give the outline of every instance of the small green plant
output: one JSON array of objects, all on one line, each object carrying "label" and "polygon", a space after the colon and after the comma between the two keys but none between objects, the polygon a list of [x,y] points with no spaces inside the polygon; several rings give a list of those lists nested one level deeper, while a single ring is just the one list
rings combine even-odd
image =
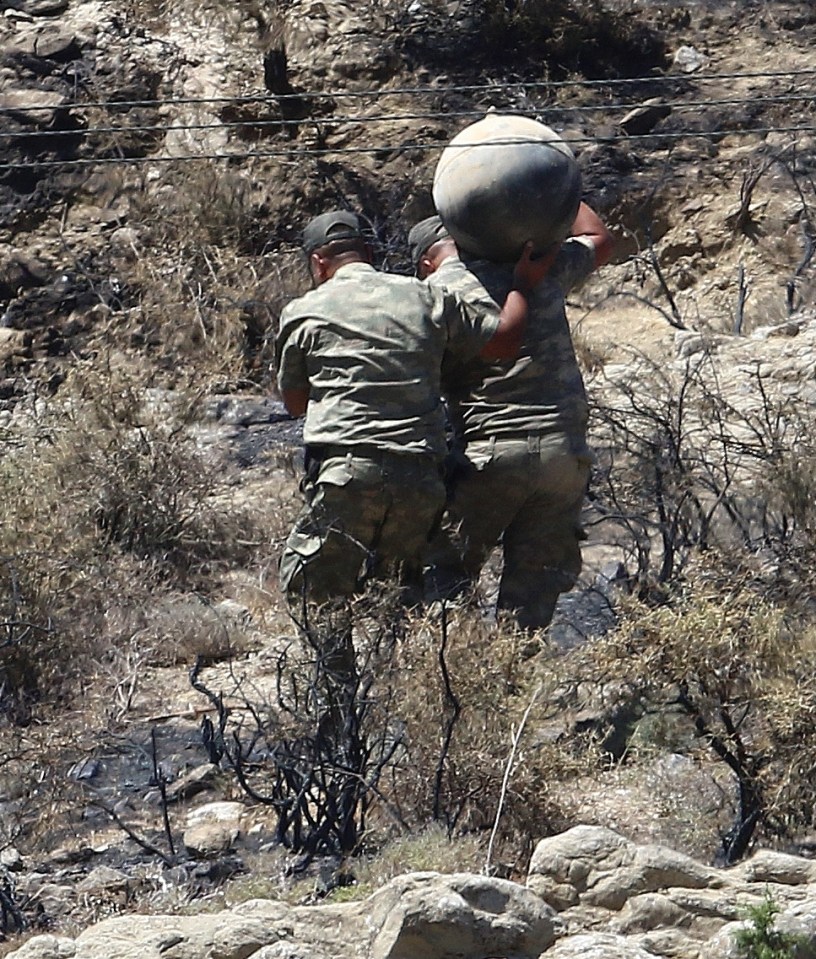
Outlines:
[{"label": "small green plant", "polygon": [[783,932],[774,928],[775,918],[780,911],[780,907],[767,892],[764,901],[758,905],[747,907],[745,918],[750,924],[736,932],[735,941],[744,959],[794,959],[798,954],[798,947],[805,944],[804,937]]}]

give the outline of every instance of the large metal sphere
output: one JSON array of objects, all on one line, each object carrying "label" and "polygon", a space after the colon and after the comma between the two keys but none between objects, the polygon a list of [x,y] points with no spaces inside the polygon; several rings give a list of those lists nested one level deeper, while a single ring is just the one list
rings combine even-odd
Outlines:
[{"label": "large metal sphere", "polygon": [[461,249],[474,255],[498,262],[509,262],[517,259],[526,241],[532,240],[539,251],[568,237],[579,206],[581,191],[580,170],[571,150],[552,129],[529,118],[488,113],[485,118],[463,129],[442,152],[434,175],[433,196],[438,213]]}]

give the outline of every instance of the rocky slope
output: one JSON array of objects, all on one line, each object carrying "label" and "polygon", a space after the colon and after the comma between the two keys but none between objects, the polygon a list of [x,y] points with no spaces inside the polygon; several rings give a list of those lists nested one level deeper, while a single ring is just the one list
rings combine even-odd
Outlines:
[{"label": "rocky slope", "polygon": [[90,927],[74,940],[54,935],[36,936],[10,955],[8,959],[115,959],[204,957],[272,959],[453,959],[500,956],[515,959],[651,959],[729,959],[744,953],[738,945],[740,932],[756,932],[761,924],[750,917],[771,903],[775,914],[774,928],[786,955],[811,955],[816,942],[816,864],[779,853],[759,853],[739,867],[728,871],[707,868],[662,846],[639,846],[601,827],[578,827],[537,844],[525,886],[480,875],[416,873],[397,878],[363,902],[329,906],[290,907],[278,901],[254,900],[228,912],[190,916],[119,916]]},{"label": "rocky slope", "polygon": [[[589,198],[619,238],[617,259],[577,295],[570,312],[594,407],[600,490],[614,445],[665,428],[684,438],[685,463],[708,464],[700,488],[678,487],[676,502],[729,503],[719,535],[748,542],[776,596],[801,590],[790,560],[759,544],[779,515],[767,491],[768,466],[777,447],[800,449],[807,463],[814,378],[814,13],[810,3],[610,2],[594,20],[591,5],[550,4],[551,31],[522,16],[537,5],[296,1],[255,5],[169,5],[151,0],[0,0],[0,462],[23,468],[23,484],[5,488],[9,535],[1,549],[5,643],[0,648],[0,707],[6,759],[0,780],[6,933],[16,933],[16,916],[57,936],[20,947],[19,956],[113,955],[107,934],[141,943],[147,919],[117,919],[69,940],[91,918],[203,895],[246,873],[282,877],[288,865],[275,843],[274,823],[207,760],[199,723],[215,713],[189,685],[187,669],[199,654],[209,688],[231,690],[239,712],[250,686],[265,703],[293,628],[280,606],[273,575],[276,547],[298,500],[292,464],[299,433],[270,393],[269,342],[281,304],[306,286],[296,238],[306,218],[330,204],[362,210],[385,268],[407,270],[404,232],[429,211],[434,159],[452,134],[489,108],[522,110],[553,125],[574,145]],[[164,955],[298,956],[300,934],[328,955],[456,955],[450,936],[493,936],[490,955],[729,955],[724,926],[769,883],[788,923],[812,936],[810,864],[760,856],[735,872],[675,862],[665,868],[629,841],[680,846],[712,860],[737,802],[734,782],[677,747],[629,776],[625,767],[572,780],[556,798],[570,821],[613,825],[628,838],[574,832],[535,853],[526,889],[474,877],[401,879],[364,904],[326,907],[309,927],[308,909],[264,902],[206,921],[154,922]],[[633,491],[626,523],[595,508],[584,587],[565,599],[550,638],[566,649],[609,627],[617,584],[666,566],[651,526],[631,523],[649,507]],[[133,448],[151,455],[150,484],[180,467],[171,451],[188,453],[199,485],[182,505],[206,521],[153,548],[110,490]],[[31,640],[30,623],[60,625],[47,655],[71,678],[70,693],[14,692],[14,651]],[[607,724],[609,712],[593,691],[535,728],[535,751],[564,731]],[[21,556],[52,557],[44,579],[61,602],[19,615]],[[191,818],[213,796],[241,803],[202,838]],[[69,524],[40,540],[25,525],[32,499]],[[107,537],[89,559],[78,518],[87,512]],[[481,781],[492,804],[507,752],[504,740]],[[517,879],[529,872],[519,847],[500,868]],[[91,653],[59,655],[77,636],[94,638]],[[466,824],[485,833],[493,814],[470,812]],[[676,419],[679,396],[695,398],[689,421]],[[371,915],[370,942],[346,933]],[[229,948],[215,928],[243,929]],[[615,902],[593,898],[598,888],[621,890]],[[185,836],[176,853],[167,854],[166,835]],[[193,557],[181,576],[173,565],[176,553]],[[540,812],[533,787],[518,802]],[[556,817],[526,841],[565,824]],[[124,484],[126,501],[145,490]]]}]

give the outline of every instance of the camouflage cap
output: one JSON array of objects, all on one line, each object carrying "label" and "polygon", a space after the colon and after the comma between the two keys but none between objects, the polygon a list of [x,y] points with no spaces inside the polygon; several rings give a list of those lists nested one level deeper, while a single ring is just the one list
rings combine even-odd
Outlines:
[{"label": "camouflage cap", "polygon": [[451,236],[438,215],[434,215],[419,222],[412,227],[408,235],[408,243],[410,248],[412,263],[416,269],[421,258],[432,245]]},{"label": "camouflage cap", "polygon": [[303,250],[308,254],[321,247],[336,240],[353,239],[363,239],[362,231],[358,217],[349,211],[338,210],[325,213],[313,218],[305,227],[302,237]]}]

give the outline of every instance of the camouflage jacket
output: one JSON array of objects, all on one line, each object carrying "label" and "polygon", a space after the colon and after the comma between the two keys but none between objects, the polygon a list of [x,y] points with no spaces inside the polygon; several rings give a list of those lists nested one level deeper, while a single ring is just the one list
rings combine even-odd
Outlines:
[{"label": "camouflage jacket", "polygon": [[[588,276],[594,268],[594,248],[588,240],[572,238],[564,243],[551,271],[530,299],[530,309],[524,343],[516,361],[485,363],[478,360],[446,365],[443,388],[451,407],[451,418],[466,443],[498,437],[518,437],[533,433],[542,434],[561,433],[581,441],[585,435],[588,411],[583,381],[575,354],[565,311],[565,294]],[[497,303],[503,302],[513,282],[513,266],[481,260],[461,260],[454,257],[446,260],[427,282],[434,287],[454,291],[478,305],[485,303],[485,292]]]},{"label": "camouflage jacket", "polygon": [[444,412],[441,400],[441,366],[446,352],[466,360],[475,357],[499,327],[499,306],[477,310],[464,304],[456,294],[432,288],[416,279],[380,273],[367,263],[357,262],[342,266],[331,279],[287,305],[282,314],[276,346],[279,390],[309,389],[303,440],[310,445],[375,446],[384,450],[442,456],[445,451]]}]

